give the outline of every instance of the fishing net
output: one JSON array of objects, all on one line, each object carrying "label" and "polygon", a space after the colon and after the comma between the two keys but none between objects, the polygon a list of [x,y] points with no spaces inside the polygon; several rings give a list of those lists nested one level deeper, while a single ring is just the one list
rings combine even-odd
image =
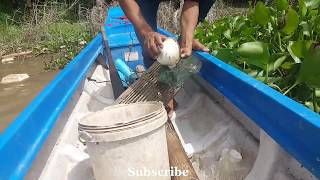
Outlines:
[{"label": "fishing net", "polygon": [[161,66],[160,70],[159,71],[159,81],[168,85],[172,87],[176,87],[181,86],[183,85],[184,81],[191,77],[193,75],[199,72],[202,66],[202,64],[200,60],[194,57],[189,57],[189,58],[181,60],[178,65],[174,68],[171,69],[166,66]]}]

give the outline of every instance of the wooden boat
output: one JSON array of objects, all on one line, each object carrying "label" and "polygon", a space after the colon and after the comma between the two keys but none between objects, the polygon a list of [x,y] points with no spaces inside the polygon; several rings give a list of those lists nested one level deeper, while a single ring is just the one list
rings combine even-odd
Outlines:
[{"label": "wooden boat", "polygon": [[[203,64],[201,71],[195,76],[187,81],[175,97],[179,104],[173,123],[175,129],[179,136],[181,143],[200,179],[244,179],[251,180],[258,179],[262,180],[277,179],[316,179],[320,177],[320,116],[298,103],[214,57],[206,53],[195,51],[194,56],[200,59]],[[98,34],[71,62],[67,67],[58,74],[0,136],[0,179],[72,179],[80,180],[94,179],[88,155],[83,144],[78,140],[78,120],[89,113],[96,112],[113,103],[114,99],[109,71],[97,63],[97,59],[105,57],[102,53],[104,48],[102,35]],[[140,45],[135,35],[133,27],[125,17],[121,9],[117,7],[109,10],[105,26],[113,58],[121,58],[126,59],[128,65],[133,69],[139,64],[143,64]],[[176,37],[165,30],[159,28],[159,32],[172,37]],[[225,161],[229,158],[236,158],[236,164]]]}]

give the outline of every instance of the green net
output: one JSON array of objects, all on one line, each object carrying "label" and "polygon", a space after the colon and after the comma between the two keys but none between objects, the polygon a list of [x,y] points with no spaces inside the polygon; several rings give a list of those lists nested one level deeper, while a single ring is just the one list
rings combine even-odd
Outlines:
[{"label": "green net", "polygon": [[191,57],[181,60],[179,64],[174,68],[171,69],[166,66],[162,66],[160,70],[159,77],[159,81],[163,83],[167,84],[172,87],[175,87],[183,85],[184,81],[191,77],[194,74],[198,73],[201,68],[202,64],[200,60],[192,56]]}]

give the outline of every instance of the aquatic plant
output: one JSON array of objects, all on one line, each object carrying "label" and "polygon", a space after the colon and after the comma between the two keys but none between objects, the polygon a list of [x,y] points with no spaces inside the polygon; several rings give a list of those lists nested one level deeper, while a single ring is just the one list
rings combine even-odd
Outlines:
[{"label": "aquatic plant", "polygon": [[254,7],[250,6],[248,15],[243,15],[223,18],[212,23],[205,22],[197,28],[195,36],[203,43],[209,47],[211,53],[218,58],[250,75],[286,95],[305,105],[316,112],[320,112],[320,13],[319,8],[320,4],[320,0],[300,0],[296,3],[290,3],[286,0],[273,0],[267,6],[264,2],[258,1]]}]

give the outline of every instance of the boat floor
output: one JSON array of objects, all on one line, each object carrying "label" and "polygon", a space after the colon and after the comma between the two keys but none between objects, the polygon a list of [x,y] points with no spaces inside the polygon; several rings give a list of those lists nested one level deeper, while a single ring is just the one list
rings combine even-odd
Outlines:
[{"label": "boat floor", "polygon": [[[175,98],[178,103],[178,107],[173,118],[172,122],[183,147],[187,154],[197,174],[200,179],[244,179],[253,167],[259,151],[259,129],[250,130],[250,125],[244,126],[233,114],[234,108],[226,109],[198,78],[192,78],[186,82]],[[87,80],[86,79],[78,93],[79,97],[73,99],[74,103],[70,103],[70,114],[63,117],[66,123],[62,131],[59,135],[54,147],[49,153],[49,158],[44,161],[43,167],[34,167],[27,177],[27,179],[36,179],[33,177],[41,177],[38,179],[50,179],[87,180],[94,179],[93,173],[85,145],[80,142],[78,138],[78,121],[86,115],[100,110],[114,102],[112,91],[111,84],[99,83]],[[100,81],[110,81],[108,72],[99,65],[93,68],[91,78]],[[292,179],[291,175],[283,175],[284,179]],[[229,160],[236,157],[236,161]],[[253,131],[257,130],[258,134]]]}]

